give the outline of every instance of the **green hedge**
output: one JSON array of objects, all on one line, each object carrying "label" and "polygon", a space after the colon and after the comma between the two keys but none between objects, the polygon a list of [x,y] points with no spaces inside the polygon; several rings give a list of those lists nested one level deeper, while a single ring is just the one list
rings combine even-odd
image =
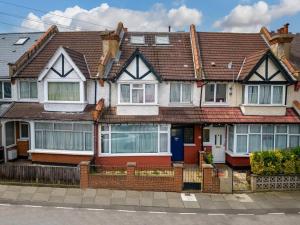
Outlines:
[{"label": "green hedge", "polygon": [[255,152],[250,154],[250,158],[251,170],[253,174],[260,175],[277,175],[282,174],[287,175],[296,174],[300,174],[300,147],[291,149],[281,150]]}]

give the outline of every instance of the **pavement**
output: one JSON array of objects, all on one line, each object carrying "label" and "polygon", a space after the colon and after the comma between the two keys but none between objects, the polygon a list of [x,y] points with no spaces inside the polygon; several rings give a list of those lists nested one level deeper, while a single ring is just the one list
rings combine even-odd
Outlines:
[{"label": "pavement", "polygon": [[76,188],[64,188],[42,187],[24,186],[0,185],[0,205],[10,204],[19,205],[47,206],[64,207],[126,210],[149,211],[179,212],[188,213],[194,212],[243,213],[253,213],[260,214],[272,212],[273,213],[298,213],[300,210],[300,191],[288,192],[242,193],[244,194],[218,194],[196,193],[185,193],[136,191],[98,189],[89,189],[83,190]]}]

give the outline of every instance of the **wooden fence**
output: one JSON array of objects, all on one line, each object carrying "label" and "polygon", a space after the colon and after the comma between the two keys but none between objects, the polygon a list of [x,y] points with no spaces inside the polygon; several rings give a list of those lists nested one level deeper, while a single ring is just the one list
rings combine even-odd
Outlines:
[{"label": "wooden fence", "polygon": [[22,165],[6,164],[2,164],[0,167],[0,182],[21,183],[39,184],[54,185],[60,185],[65,186],[63,185],[79,186],[80,182],[80,167],[55,166],[37,165]]}]

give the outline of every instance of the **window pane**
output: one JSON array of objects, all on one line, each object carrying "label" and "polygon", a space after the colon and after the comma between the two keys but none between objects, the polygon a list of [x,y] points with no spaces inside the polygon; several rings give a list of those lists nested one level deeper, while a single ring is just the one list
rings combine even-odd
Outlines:
[{"label": "window pane", "polygon": [[20,84],[20,98],[23,99],[28,99],[30,97],[29,94],[30,90],[29,92],[29,82],[25,81],[21,81]]},{"label": "window pane", "polygon": [[287,133],[287,126],[285,125],[277,125],[276,128],[276,133]]},{"label": "window pane", "polygon": [[170,102],[180,102],[180,83],[171,83],[170,86]]},{"label": "window pane", "polygon": [[214,102],[214,94],[215,84],[206,84],[205,87],[205,101],[208,102]]},{"label": "window pane", "polygon": [[249,125],[250,127],[250,133],[261,133],[261,125]]},{"label": "window pane", "polygon": [[233,126],[229,126],[229,133],[228,146],[228,150],[232,151],[231,152],[233,151],[234,137],[234,128]]},{"label": "window pane", "polygon": [[121,91],[120,89],[120,102],[123,103],[129,103],[130,101],[130,85],[128,84],[121,84],[120,87]]},{"label": "window pane", "polygon": [[258,86],[248,86],[248,103],[251,104],[257,104],[258,102]]},{"label": "window pane", "polygon": [[262,128],[262,132],[265,133],[273,134],[274,132],[274,125],[263,125]]},{"label": "window pane", "polygon": [[271,86],[269,85],[261,85],[260,88],[260,94],[259,103],[262,104],[270,104],[271,102]]},{"label": "window pane", "polygon": [[21,138],[28,138],[29,137],[29,133],[28,124],[21,123],[20,125],[21,127]]},{"label": "window pane", "polygon": [[203,142],[210,142],[210,130],[208,129],[203,129]]},{"label": "window pane", "polygon": [[55,123],[54,126],[54,130],[63,130],[72,131],[73,129],[72,124],[70,123]]},{"label": "window pane", "polygon": [[189,144],[193,144],[194,142],[194,128],[192,127],[185,127],[184,130],[184,143]]},{"label": "window pane", "polygon": [[11,98],[11,83],[9,82],[4,82],[4,98]]},{"label": "window pane", "polygon": [[168,152],[168,134],[166,133],[161,133],[160,136],[160,152]]},{"label": "window pane", "polygon": [[252,152],[261,151],[261,135],[259,134],[250,134],[249,137],[249,152]]},{"label": "window pane", "polygon": [[283,86],[273,86],[273,104],[282,104],[283,100]]},{"label": "window pane", "polygon": [[262,150],[273,150],[274,148],[274,136],[272,135],[264,135],[263,133],[262,138]]},{"label": "window pane", "polygon": [[43,149],[43,131],[35,131],[35,148],[42,149]]},{"label": "window pane", "polygon": [[151,103],[155,102],[155,84],[146,84],[145,87],[145,102],[147,103]]},{"label": "window pane", "polygon": [[191,102],[191,84],[189,83],[182,83],[182,102],[189,103]]},{"label": "window pane", "polygon": [[47,130],[45,129],[49,130],[53,130],[54,128],[53,127],[53,123],[47,123],[37,122],[39,123],[35,123],[35,129],[44,129]]},{"label": "window pane", "polygon": [[237,145],[236,152],[239,153],[247,153],[247,135],[237,135]]},{"label": "window pane", "polygon": [[107,134],[102,134],[101,137],[101,152],[104,153],[109,153],[109,135]]},{"label": "window pane", "polygon": [[4,98],[3,97],[3,93],[2,88],[3,83],[1,81],[0,83],[0,99]]},{"label": "window pane", "polygon": [[37,83],[35,82],[31,82],[30,85],[30,98],[37,98]]},{"label": "window pane", "polygon": [[300,134],[300,126],[298,125],[290,125],[289,128],[289,133],[292,134]]},{"label": "window pane", "polygon": [[243,134],[247,134],[248,132],[248,125],[236,125],[236,133]]},{"label": "window pane", "polygon": [[135,103],[143,103],[143,89],[132,89],[132,102]]},{"label": "window pane", "polygon": [[15,144],[15,135],[14,126],[14,122],[7,122],[5,125],[6,146],[9,146]]},{"label": "window pane", "polygon": [[160,125],[160,131],[168,131],[169,127],[166,125]]},{"label": "window pane", "polygon": [[80,92],[79,83],[77,82],[49,82],[48,85],[48,100],[53,101],[80,101]]},{"label": "window pane", "polygon": [[287,147],[287,135],[276,135],[275,144],[275,148],[282,149],[286,149]]},{"label": "window pane", "polygon": [[217,84],[216,87],[216,102],[226,102],[226,89],[227,85],[225,84]]},{"label": "window pane", "polygon": [[300,145],[299,140],[300,142],[300,136],[292,135],[290,137],[289,135],[289,140],[290,144],[289,142],[289,147],[293,148],[294,147],[298,147]]},{"label": "window pane", "polygon": [[74,123],[73,126],[73,130],[76,131],[86,131],[91,132],[92,130],[92,125],[90,124],[84,124]]},{"label": "window pane", "polygon": [[92,150],[92,134],[90,133],[85,133],[85,150],[88,150],[86,151],[91,150]]}]

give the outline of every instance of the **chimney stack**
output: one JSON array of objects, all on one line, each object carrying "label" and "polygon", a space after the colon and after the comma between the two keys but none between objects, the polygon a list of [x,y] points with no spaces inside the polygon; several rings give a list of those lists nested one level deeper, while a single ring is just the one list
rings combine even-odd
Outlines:
[{"label": "chimney stack", "polygon": [[190,27],[190,38],[192,51],[194,67],[195,74],[195,78],[200,79],[201,79],[201,71],[202,73],[200,58],[200,51],[198,39],[198,36],[195,25],[193,23]]}]

